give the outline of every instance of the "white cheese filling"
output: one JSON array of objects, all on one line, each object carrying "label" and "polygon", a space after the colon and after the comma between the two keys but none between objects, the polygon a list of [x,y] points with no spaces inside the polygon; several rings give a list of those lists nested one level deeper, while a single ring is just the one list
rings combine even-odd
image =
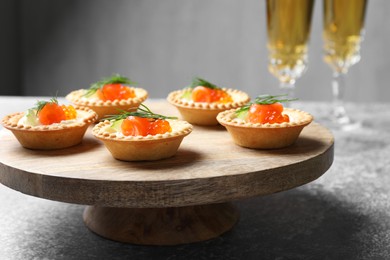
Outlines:
[{"label": "white cheese filling", "polygon": [[[42,125],[39,120],[39,119],[36,114],[36,110],[30,109],[24,113],[24,116],[19,119],[18,124],[18,125],[31,126],[38,126]],[[77,111],[77,115],[75,119],[65,120],[60,121],[62,122],[50,124],[54,126],[59,125],[68,125],[77,123],[83,123],[83,121],[85,117],[85,112],[83,111]]]}]

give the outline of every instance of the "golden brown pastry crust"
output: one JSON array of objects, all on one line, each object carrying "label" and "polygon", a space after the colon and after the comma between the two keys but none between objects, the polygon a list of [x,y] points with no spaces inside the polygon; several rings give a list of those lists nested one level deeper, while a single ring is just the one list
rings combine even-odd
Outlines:
[{"label": "golden brown pastry crust", "polygon": [[80,106],[84,106],[89,108],[95,111],[98,115],[98,120],[110,115],[114,115],[120,113],[121,110],[128,111],[136,111],[138,107],[141,103],[147,99],[148,95],[147,91],[141,88],[130,87],[135,92],[135,97],[127,99],[110,101],[101,101],[103,100],[85,98],[84,96],[87,90],[85,89],[81,89],[73,91],[66,96],[66,99],[76,105]]},{"label": "golden brown pastry crust", "polygon": [[157,160],[171,157],[175,155],[184,137],[192,132],[192,125],[184,121],[167,119],[172,127],[172,132],[162,134],[142,136],[125,136],[116,132],[107,131],[112,123],[110,121],[106,120],[95,125],[92,130],[92,134],[103,142],[114,158],[121,160],[128,161]]},{"label": "golden brown pastry crust", "polygon": [[92,109],[75,106],[77,113],[82,115],[82,120],[75,120],[74,122],[63,124],[41,125],[33,126],[20,124],[19,120],[24,116],[24,112],[15,113],[5,116],[2,121],[4,127],[12,132],[22,146],[30,149],[51,150],[64,148],[76,145],[81,142],[84,135],[89,125],[96,121],[97,115]]},{"label": "golden brown pastry crust", "polygon": [[233,98],[233,102],[225,103],[216,103],[194,102],[190,100],[183,99],[182,97],[185,91],[188,91],[184,89],[171,92],[167,98],[168,102],[177,107],[184,120],[188,121],[190,123],[200,125],[217,125],[218,121],[216,120],[216,116],[221,112],[226,110],[240,107],[250,101],[250,97],[246,93],[238,90],[228,89],[222,89],[225,91]]},{"label": "golden brown pastry crust", "polygon": [[271,149],[287,147],[295,142],[303,128],[312,122],[313,118],[309,113],[300,110],[288,108],[284,108],[283,114],[287,114],[290,118],[290,122],[270,124],[250,123],[236,117],[235,114],[236,109],[228,110],[220,113],[217,117],[218,122],[225,127],[231,135],[235,143],[241,146],[250,148],[261,149]]}]

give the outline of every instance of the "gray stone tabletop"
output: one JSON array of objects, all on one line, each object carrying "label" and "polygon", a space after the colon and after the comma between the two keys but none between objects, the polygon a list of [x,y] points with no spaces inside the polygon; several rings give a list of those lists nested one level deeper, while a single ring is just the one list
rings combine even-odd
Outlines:
[{"label": "gray stone tabletop", "polygon": [[[93,234],[84,226],[81,215],[85,206],[69,204],[27,196],[0,184],[0,259],[168,259],[335,259],[390,259],[390,104],[380,104],[350,105],[351,115],[363,122],[363,127],[353,131],[333,131],[335,138],[335,156],[333,165],[324,175],[315,181],[295,189],[267,196],[251,198],[235,202],[241,214],[239,222],[231,231],[215,239],[199,243],[185,245],[164,247],[152,246],[138,246],[110,241]],[[29,107],[35,102],[36,98],[0,97],[0,116]],[[303,102],[298,105],[315,116],[326,113],[329,103],[307,103]]]}]

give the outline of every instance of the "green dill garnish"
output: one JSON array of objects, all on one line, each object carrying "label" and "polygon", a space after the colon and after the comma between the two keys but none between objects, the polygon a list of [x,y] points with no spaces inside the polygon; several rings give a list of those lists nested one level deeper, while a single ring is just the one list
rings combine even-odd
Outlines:
[{"label": "green dill garnish", "polygon": [[193,89],[198,86],[202,86],[211,89],[221,89],[221,88],[203,79],[198,77],[194,77],[192,80],[191,84],[185,88],[185,91],[181,97],[181,98],[189,100],[191,100],[191,96],[192,92]]},{"label": "green dill garnish", "polygon": [[146,118],[155,119],[177,119],[177,117],[173,117],[165,116],[158,114],[152,112],[146,105],[142,104],[140,104],[140,105],[137,110],[137,111],[130,112],[122,110],[120,110],[121,113],[117,115],[111,115],[102,119],[103,122],[103,120],[116,121],[120,120],[125,119],[129,116],[133,116]]},{"label": "green dill garnish", "polygon": [[201,86],[212,89],[219,89],[221,88],[203,79],[198,77],[194,77],[190,86],[188,87],[190,88],[194,88],[198,86]]},{"label": "green dill garnish", "polygon": [[265,94],[267,95],[260,95],[256,97],[254,101],[247,104],[241,107],[235,111],[236,115],[242,114],[244,112],[248,111],[251,105],[253,104],[266,105],[270,105],[276,103],[280,103],[294,101],[298,99],[290,99],[286,98],[282,99],[279,97],[286,97],[287,95],[288,94],[276,95],[269,95]]},{"label": "green dill garnish", "polygon": [[104,86],[104,85],[109,84],[118,84],[135,85],[138,83],[134,82],[128,78],[116,73],[117,74],[114,74],[110,77],[106,77],[102,79],[101,80],[91,84],[89,89],[87,89],[87,92],[82,96],[86,97],[89,97],[93,95],[96,91]]},{"label": "green dill garnish", "polygon": [[57,98],[54,97],[49,100],[51,101],[40,101],[38,100],[35,107],[33,109],[37,110],[36,111],[36,115],[38,115],[38,113],[42,110],[45,105],[49,103],[53,103],[58,104],[58,102]]}]

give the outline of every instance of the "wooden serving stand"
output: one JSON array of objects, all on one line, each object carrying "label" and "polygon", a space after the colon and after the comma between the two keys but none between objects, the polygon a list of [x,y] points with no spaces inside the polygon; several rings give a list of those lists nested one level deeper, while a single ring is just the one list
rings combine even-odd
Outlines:
[{"label": "wooden serving stand", "polygon": [[[102,143],[93,137],[89,131],[80,145],[65,149],[50,151],[41,151],[22,148],[9,130],[0,130],[0,182],[8,187],[29,195],[64,202],[88,205],[83,214],[84,221],[90,230],[106,238],[123,242],[148,245],[172,245],[202,241],[216,237],[231,229],[237,221],[239,214],[230,201],[255,196],[261,196],[290,189],[311,182],[326,172],[333,162],[333,137],[329,130],[314,122],[303,130],[297,142],[288,148],[273,150],[258,150],[242,148],[234,144],[228,133],[222,126],[208,127],[195,126],[193,132],[184,139],[175,157],[158,161],[132,162],[125,162],[114,159]],[[153,102],[146,105],[157,113],[171,115],[177,113],[165,102]]]}]

